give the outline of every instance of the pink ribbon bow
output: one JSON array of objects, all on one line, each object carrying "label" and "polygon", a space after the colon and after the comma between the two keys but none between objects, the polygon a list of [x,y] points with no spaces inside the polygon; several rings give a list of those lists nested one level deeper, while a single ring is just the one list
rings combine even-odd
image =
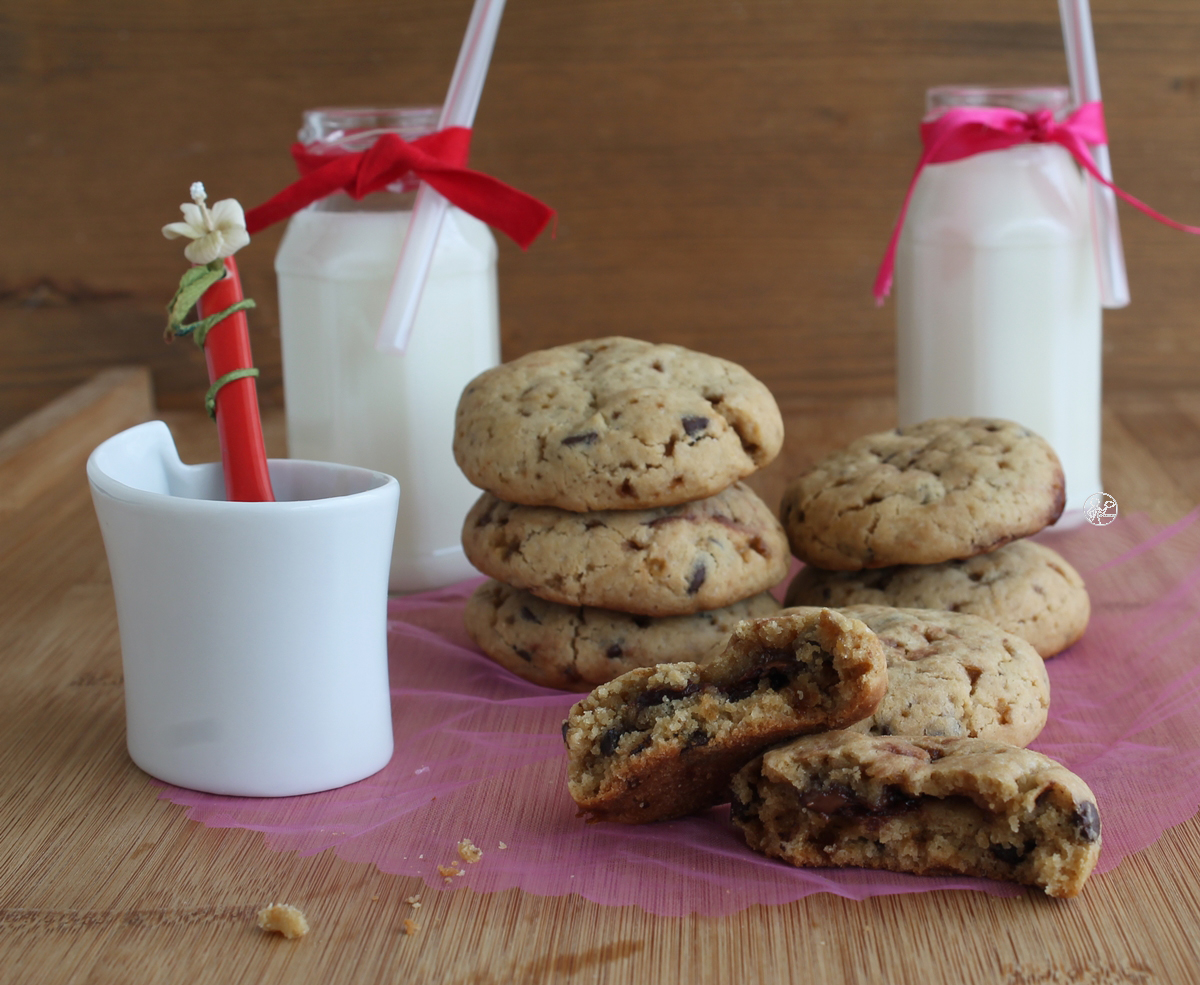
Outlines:
[{"label": "pink ribbon bow", "polygon": [[1188,233],[1200,234],[1200,227],[1185,225],[1163,215],[1118,187],[1101,174],[1088,147],[1107,144],[1107,137],[1101,102],[1083,104],[1060,123],[1048,109],[1027,113],[1011,109],[962,107],[951,108],[936,118],[922,123],[920,129],[924,150],[912,178],[874,285],[875,301],[881,305],[890,292],[894,273],[895,253],[905,217],[920,174],[928,164],[948,163],[981,153],[1028,143],[1056,143],[1066,148],[1085,170],[1129,204],[1162,223]]}]

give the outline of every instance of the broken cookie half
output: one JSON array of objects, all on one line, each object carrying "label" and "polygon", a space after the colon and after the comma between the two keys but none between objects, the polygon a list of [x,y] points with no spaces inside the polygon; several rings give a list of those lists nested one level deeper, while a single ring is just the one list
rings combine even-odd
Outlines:
[{"label": "broken cookie half", "polygon": [[636,669],[600,686],[573,707],[562,729],[568,752],[568,790],[582,811],[594,820],[639,823],[678,817],[727,801],[730,778],[738,769],[768,747],[792,737],[818,731],[843,728],[874,713],[887,688],[886,656],[878,639],[862,622],[829,609],[797,608],[784,615],[743,621],[735,628],[723,652],[701,664],[683,662]]},{"label": "broken cookie half", "polygon": [[870,736],[847,730],[803,737],[767,752],[746,765],[733,780],[732,817],[751,848],[801,867],[854,866],[920,874],[963,874],[1036,886],[1055,897],[1076,896],[1098,860],[1102,829],[1094,795],[1081,778],[1042,754],[989,740],[970,738]]}]

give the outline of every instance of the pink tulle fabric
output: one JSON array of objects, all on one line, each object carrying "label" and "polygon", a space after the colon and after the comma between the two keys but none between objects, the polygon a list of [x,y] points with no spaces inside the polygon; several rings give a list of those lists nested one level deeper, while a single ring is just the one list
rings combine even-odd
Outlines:
[{"label": "pink tulle fabric", "polygon": [[[464,602],[479,580],[393,601],[389,605],[389,640],[396,751],[391,763],[375,776],[338,790],[291,799],[224,798],[168,786],[160,797],[187,808],[189,817],[208,826],[261,830],[268,848],[310,855],[330,849],[347,862],[374,864],[383,872],[420,877],[434,890],[498,891],[514,887],[539,895],[575,894],[603,905],[634,905],[660,915],[725,915],[755,904],[780,904],[822,891],[850,898],[965,888],[1007,897],[1025,891],[1015,886],[969,878],[925,878],[862,870],[796,869],[748,851],[722,808],[679,821],[642,826],[585,824],[566,791],[561,724],[576,696],[520,681],[479,654],[461,626]],[[1143,516],[1043,533],[1037,538],[1058,550],[1084,574],[1093,602],[1092,621],[1083,640],[1048,663],[1053,695],[1049,723],[1033,746],[1083,776],[1096,794],[1103,820],[1103,848],[1096,874],[1105,873],[1195,813],[1200,802],[1200,649],[1195,642],[1200,615],[1200,514],[1199,510],[1168,528],[1158,529]],[[483,851],[482,859],[446,879],[437,869],[457,859],[456,845],[466,837]]]}]

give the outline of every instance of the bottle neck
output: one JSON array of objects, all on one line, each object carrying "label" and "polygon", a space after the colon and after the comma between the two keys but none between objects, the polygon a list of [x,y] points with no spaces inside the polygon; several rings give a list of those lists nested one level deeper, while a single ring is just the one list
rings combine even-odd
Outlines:
[{"label": "bottle neck", "polygon": [[[408,142],[436,131],[441,109],[435,107],[390,109],[370,108],[324,108],[305,111],[299,139],[310,153],[336,155],[365,151],[385,133],[394,133]],[[406,211],[412,209],[418,182],[411,173],[383,190],[356,201],[343,191],[336,192],[310,206],[311,210],[326,212],[380,212]]]},{"label": "bottle neck", "polygon": [[1027,113],[1048,109],[1060,120],[1071,109],[1069,89],[1059,86],[1023,87],[941,86],[928,89],[926,93],[926,119],[934,119],[952,107],[986,107],[1011,109]]}]

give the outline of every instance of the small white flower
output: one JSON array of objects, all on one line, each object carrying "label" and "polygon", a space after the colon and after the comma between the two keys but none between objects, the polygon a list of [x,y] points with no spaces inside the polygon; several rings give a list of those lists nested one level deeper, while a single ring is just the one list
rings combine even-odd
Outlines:
[{"label": "small white flower", "polygon": [[189,189],[194,202],[180,205],[185,221],[167,224],[161,231],[166,238],[186,237],[194,241],[185,247],[185,256],[193,263],[201,265],[230,256],[251,241],[246,230],[244,212],[240,204],[233,198],[216,202],[211,210],[207,207],[205,190],[202,182],[194,182]]}]

